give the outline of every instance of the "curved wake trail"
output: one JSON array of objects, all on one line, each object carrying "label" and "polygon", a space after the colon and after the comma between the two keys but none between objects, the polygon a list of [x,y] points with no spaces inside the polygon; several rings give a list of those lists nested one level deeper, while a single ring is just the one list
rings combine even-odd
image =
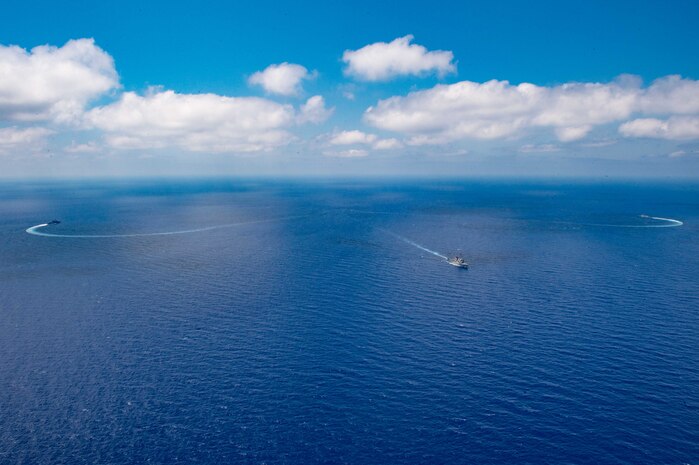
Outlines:
[{"label": "curved wake trail", "polygon": [[193,229],[172,231],[148,233],[116,234],[58,234],[39,231],[39,229],[50,225],[47,223],[36,225],[26,229],[26,233],[38,236],[49,237],[74,238],[113,238],[136,237],[163,236],[186,234],[209,231],[213,230],[245,225],[271,222],[289,219],[296,219],[309,216],[307,214],[302,216],[297,216],[242,222],[225,224]]},{"label": "curved wake trail", "polygon": [[651,219],[653,220],[666,222],[663,224],[655,224],[633,225],[614,224],[594,223],[576,223],[564,222],[570,224],[577,224],[587,226],[613,227],[618,228],[661,228],[678,227],[684,224],[682,221],[674,219],[661,217],[657,217],[646,215],[640,215],[641,218]]},{"label": "curved wake trail", "polygon": [[445,260],[449,258],[433,250],[427,248],[409,239],[397,234],[379,227],[378,229],[399,239],[406,243],[424,251],[441,258]]},{"label": "curved wake trail", "polygon": [[674,219],[668,218],[648,216],[649,215],[641,215],[641,217],[646,218],[654,219],[655,220],[668,222],[670,224],[660,225],[649,225],[649,227],[674,227],[681,226],[684,224],[682,221]]}]

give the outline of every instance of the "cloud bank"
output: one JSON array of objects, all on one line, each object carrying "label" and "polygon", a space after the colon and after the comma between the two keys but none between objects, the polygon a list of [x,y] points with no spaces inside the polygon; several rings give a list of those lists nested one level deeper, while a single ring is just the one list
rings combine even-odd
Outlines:
[{"label": "cloud bank", "polygon": [[[583,138],[596,126],[622,121],[636,114],[684,114],[699,113],[699,82],[674,76],[668,76],[654,81],[648,88],[642,88],[637,79],[623,77],[611,83],[570,83],[547,87],[527,83],[513,85],[506,81],[493,80],[483,83],[464,81],[448,85],[438,85],[432,88],[382,100],[365,111],[364,120],[374,127],[407,135],[409,143],[414,145],[439,144],[464,139],[498,139],[518,136],[526,131],[541,128],[553,130],[559,141],[568,142]],[[658,128],[660,123],[654,122],[654,130],[648,129],[649,121],[622,126],[621,133],[627,135],[652,135],[670,138],[693,137],[692,121],[689,117],[667,120],[667,129]]]},{"label": "cloud bank", "polygon": [[[319,94],[295,105],[276,101],[273,97],[227,96],[210,93],[188,94],[153,87],[144,93],[122,92],[113,58],[90,39],[77,39],[59,47],[44,45],[28,50],[15,46],[0,46],[0,151],[29,151],[73,139],[82,141],[61,147],[65,153],[93,153],[105,149],[145,150],[171,148],[189,152],[244,153],[271,151],[301,138],[295,133],[300,125],[324,123],[335,112]],[[386,98],[364,111],[362,121],[374,128],[369,132],[339,129],[311,140],[321,141],[319,152],[336,157],[364,157],[375,151],[401,149],[405,144],[415,146],[473,140],[506,140],[534,136],[511,147],[522,152],[565,151],[566,143],[583,139],[601,125],[627,138],[651,138],[675,141],[699,140],[699,81],[670,75],[644,86],[638,77],[622,76],[610,83],[574,82],[557,85],[513,84],[502,79],[483,82],[462,81]],[[388,43],[378,42],[344,54],[345,74],[364,81],[388,80],[400,76],[442,75],[455,71],[454,57],[450,51],[429,51],[406,36]],[[262,86],[268,94],[291,96],[302,94],[302,82],[316,75],[300,65],[281,62],[251,75],[249,84]],[[360,86],[350,83],[339,91],[351,89],[354,94]],[[552,145],[552,136],[560,142]]]},{"label": "cloud bank", "polygon": [[160,148],[173,146],[192,151],[229,152],[251,152],[270,149],[288,143],[293,137],[286,129],[294,124],[295,113],[293,107],[254,97],[226,97],[213,94],[179,94],[169,90],[152,92],[144,96],[131,92],[124,93],[118,102],[91,110],[84,116],[87,127],[100,129],[106,133],[106,141],[111,147],[133,149]]},{"label": "cloud bank", "polygon": [[621,125],[619,129],[620,133],[627,137],[635,137],[658,138],[674,140],[693,139],[699,138],[699,116],[674,116],[666,120],[662,120],[654,118],[643,118],[630,121]]},{"label": "cloud bank", "polygon": [[[148,149],[172,147],[187,151],[202,152],[252,152],[270,150],[289,143],[295,138],[290,129],[299,124],[322,124],[334,111],[326,106],[323,96],[311,96],[297,111],[294,107],[263,98],[249,97],[231,97],[212,94],[182,94],[169,90],[150,89],[144,96],[133,92],[114,93],[120,86],[113,58],[96,45],[93,39],[70,40],[63,47],[39,46],[28,51],[16,46],[0,46],[0,122],[41,125],[29,127],[14,126],[0,129],[0,146],[2,150],[34,148],[50,134],[60,131],[98,130],[104,140],[104,145],[116,149]],[[271,66],[251,78],[251,82],[259,83],[270,93],[290,95],[300,92],[300,81],[311,76],[303,66],[286,63]],[[66,152],[94,152],[100,145],[93,141],[87,144],[64,147]],[[90,109],[90,104],[111,94],[118,100]]]},{"label": "cloud bank", "polygon": [[127,149],[142,149],[174,147],[193,152],[253,152],[269,150],[285,145],[295,138],[289,130],[296,124],[323,122],[333,111],[325,107],[324,99],[320,96],[311,97],[297,113],[293,106],[255,97],[229,97],[212,94],[180,94],[170,90],[163,91],[155,89],[143,96],[132,92],[125,92],[117,102],[90,110],[84,117],[85,127],[99,129],[106,134],[106,144],[114,148]]}]

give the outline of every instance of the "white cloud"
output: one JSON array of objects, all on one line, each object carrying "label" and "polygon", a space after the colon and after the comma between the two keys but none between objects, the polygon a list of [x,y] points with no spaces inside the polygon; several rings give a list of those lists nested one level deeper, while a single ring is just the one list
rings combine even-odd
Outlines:
[{"label": "white cloud", "polygon": [[511,86],[506,82],[492,81],[482,84],[466,81],[451,85],[440,85],[428,90],[414,92],[405,97],[393,97],[381,101],[374,107],[370,107],[365,113],[364,118],[369,124],[382,129],[404,133],[411,136],[410,142],[415,144],[440,143],[467,137],[486,138],[496,138],[514,133],[522,124],[521,113],[532,106],[532,101],[538,99],[538,90],[531,85],[517,87]]},{"label": "white cloud", "polygon": [[0,153],[3,153],[15,150],[25,150],[36,149],[44,144],[46,137],[54,133],[54,132],[48,129],[41,127],[17,128],[19,127],[6,127],[0,129]]},{"label": "white cloud", "polygon": [[409,43],[413,40],[413,35],[407,35],[389,42],[379,42],[371,44],[354,51],[350,50],[345,51],[342,59],[347,65],[344,74],[366,81],[382,81],[389,80],[398,76],[413,75],[418,76],[436,72],[440,76],[456,71],[456,66],[453,62],[453,53],[449,51],[429,51],[423,46]]},{"label": "white cloud", "polygon": [[324,155],[329,157],[346,158],[356,158],[365,157],[368,155],[368,151],[363,149],[348,149],[350,150],[338,151],[329,151],[323,152]]},{"label": "white cloud", "polygon": [[[89,39],[72,40],[60,47],[45,45],[26,50],[17,46],[0,46],[0,126],[11,126],[0,128],[0,153],[45,149],[48,141],[69,153],[89,153],[111,148],[134,149],[167,148],[199,152],[255,152],[275,149],[296,139],[292,131],[301,124],[325,122],[336,109],[327,106],[324,96],[316,95],[290,106],[267,98],[222,96],[213,94],[179,94],[170,90],[152,89],[144,94],[116,91],[120,86],[112,57]],[[570,83],[548,86],[494,80],[482,83],[464,81],[381,100],[364,112],[364,121],[373,127],[368,132],[349,130],[322,135],[317,140],[327,156],[351,158],[367,156],[375,151],[398,149],[406,145],[442,144],[467,139],[512,139],[535,133],[517,145],[520,152],[551,152],[568,148],[564,143],[589,138],[576,146],[592,147],[609,145],[616,140],[595,141],[590,135],[609,137],[609,132],[595,130],[600,126],[619,128],[617,136],[685,140],[699,139],[699,81],[671,75],[644,86],[638,78],[625,76],[608,83]],[[412,35],[387,43],[375,43],[343,54],[346,74],[367,81],[387,80],[399,76],[450,73],[456,69],[451,51],[428,51],[425,47],[411,43]],[[303,81],[316,75],[297,63],[274,64],[248,78],[251,85],[261,85],[267,92],[282,95],[300,95]],[[355,98],[366,86],[355,82],[336,87],[337,97]],[[99,142],[65,144],[61,141],[85,141],[87,136],[67,132],[92,128],[89,136]],[[91,109],[97,100],[106,96],[112,101]],[[542,133],[554,135],[561,143],[550,143]],[[690,153],[678,150],[669,156],[676,157]],[[380,131],[393,131],[393,138]],[[62,131],[62,137],[48,137]],[[35,123],[46,127],[26,127]]]},{"label": "white cloud", "polygon": [[299,124],[309,123],[318,124],[323,122],[329,118],[334,111],[334,108],[327,108],[325,105],[325,101],[323,97],[319,95],[317,95],[308,99],[306,103],[301,106],[297,120]]},{"label": "white cloud", "polygon": [[389,138],[387,139],[380,139],[373,143],[372,148],[376,150],[388,150],[400,148],[403,146],[397,139],[393,138]]},{"label": "white cloud", "polygon": [[358,130],[351,130],[349,131],[343,131],[331,136],[329,143],[333,145],[344,145],[365,144],[369,144],[377,140],[377,136],[373,134],[368,134]]},{"label": "white cloud", "polygon": [[70,146],[64,148],[63,150],[68,153],[93,153],[99,151],[101,148],[96,142],[92,141],[86,143],[76,144],[74,140]]},{"label": "white cloud", "polygon": [[[684,114],[699,111],[699,82],[671,76],[653,82],[648,88],[642,88],[637,80],[626,77],[610,83],[571,83],[548,87],[526,83],[513,85],[506,81],[493,80],[483,83],[464,81],[449,85],[439,85],[427,90],[413,92],[404,97],[398,96],[379,101],[377,105],[366,110],[364,117],[366,122],[377,128],[406,134],[409,138],[407,142],[412,145],[439,144],[462,139],[495,139],[519,136],[526,131],[541,128],[552,129],[560,141],[567,142],[582,139],[596,126],[625,120],[637,113]],[[656,131],[656,137],[679,138],[693,137],[692,120],[674,118],[669,123],[669,129]],[[631,135],[633,131],[627,128],[626,134]]]},{"label": "white cloud", "polygon": [[699,138],[699,116],[674,116],[665,120],[653,118],[642,118],[633,120],[623,124],[619,127],[619,132],[626,137],[642,137],[657,138],[677,140]]},{"label": "white cloud", "polygon": [[74,120],[80,116],[88,102],[119,86],[117,75],[112,57],[95,45],[93,39],[70,40],[63,47],[43,46],[36,47],[29,51],[16,46],[0,46],[0,119],[19,121],[55,120],[64,122]]},{"label": "white cloud", "polygon": [[[401,142],[394,138],[380,139],[377,135],[363,132],[358,130],[350,130],[338,132],[328,136],[328,144],[334,146],[345,146],[349,145],[360,146],[369,146],[374,150],[387,150],[396,149],[402,147]],[[354,149],[341,152],[327,152],[332,154],[343,153],[343,156],[351,156],[348,154],[355,154],[353,156],[364,156],[369,153],[365,148],[360,149],[355,147]],[[336,157],[341,155],[332,155]]]},{"label": "white cloud", "polygon": [[584,126],[562,127],[556,128],[555,133],[559,140],[563,142],[568,142],[578,140],[584,138],[592,129],[592,125],[582,125]]},{"label": "white cloud", "polygon": [[130,92],[124,93],[118,102],[94,109],[87,113],[85,118],[87,126],[104,130],[107,144],[116,148],[152,148],[175,147],[191,151],[230,152],[251,152],[271,149],[288,143],[294,137],[286,130],[296,122],[293,106],[280,104],[266,99],[250,97],[226,97],[213,94],[178,94],[172,91],[155,91],[143,96]]},{"label": "white cloud", "polygon": [[302,80],[312,78],[314,74],[309,73],[307,69],[301,65],[284,62],[280,64],[274,64],[269,66],[262,71],[255,72],[247,81],[252,85],[259,85],[263,87],[266,92],[276,94],[287,96],[297,95],[302,91],[301,84]]},{"label": "white cloud", "polygon": [[670,158],[680,158],[699,154],[699,150],[678,150],[668,154],[669,159]]},{"label": "white cloud", "polygon": [[699,113],[699,80],[684,79],[678,75],[671,75],[655,80],[652,84],[643,94],[639,104],[639,108],[642,113],[649,114],[686,114]]}]

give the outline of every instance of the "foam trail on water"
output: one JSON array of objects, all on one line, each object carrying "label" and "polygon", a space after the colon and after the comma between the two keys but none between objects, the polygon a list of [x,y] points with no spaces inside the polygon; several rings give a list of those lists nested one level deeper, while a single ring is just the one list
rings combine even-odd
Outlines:
[{"label": "foam trail on water", "polygon": [[634,225],[626,224],[593,223],[579,223],[573,222],[555,221],[554,223],[575,225],[584,226],[609,227],[614,228],[663,228],[678,227],[684,224],[682,221],[674,219],[661,217],[657,217],[646,215],[638,215],[643,218],[666,222],[662,224],[638,224]]},{"label": "foam trail on water", "polygon": [[445,260],[449,258],[433,250],[427,248],[409,239],[397,234],[387,230],[381,228],[377,228],[382,231],[395,237],[415,247]]},{"label": "foam trail on water", "polygon": [[668,222],[670,224],[660,225],[650,225],[647,227],[674,227],[681,226],[684,224],[682,221],[674,219],[669,218],[657,217],[645,215],[640,215],[641,217],[646,218],[654,219],[655,220]]},{"label": "foam trail on water", "polygon": [[137,237],[160,236],[187,234],[214,230],[219,229],[251,224],[264,223],[283,220],[301,218],[309,215],[297,216],[242,222],[225,224],[206,227],[193,229],[172,231],[147,233],[117,234],[57,234],[40,231],[38,230],[50,225],[47,223],[36,225],[26,229],[25,232],[33,235],[47,237],[76,238],[114,238]]}]

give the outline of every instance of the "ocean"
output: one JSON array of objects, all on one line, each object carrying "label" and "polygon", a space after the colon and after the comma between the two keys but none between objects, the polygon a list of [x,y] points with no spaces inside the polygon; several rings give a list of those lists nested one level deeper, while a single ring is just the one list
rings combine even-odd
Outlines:
[{"label": "ocean", "polygon": [[[537,464],[699,464],[699,185],[695,183],[474,180],[372,180],[290,181],[218,179],[42,182],[4,182],[0,184],[0,460],[1,464]],[[471,267],[467,270],[449,266],[444,259],[461,253]]]}]

